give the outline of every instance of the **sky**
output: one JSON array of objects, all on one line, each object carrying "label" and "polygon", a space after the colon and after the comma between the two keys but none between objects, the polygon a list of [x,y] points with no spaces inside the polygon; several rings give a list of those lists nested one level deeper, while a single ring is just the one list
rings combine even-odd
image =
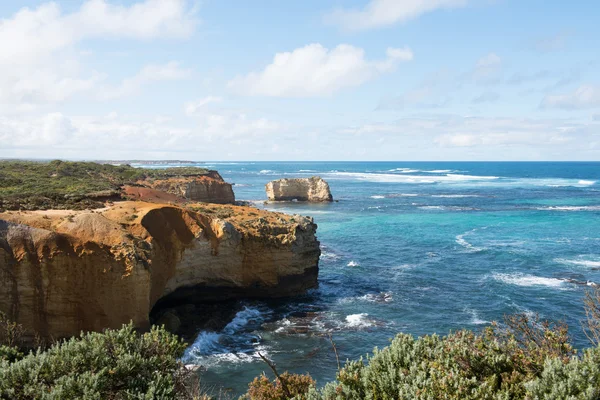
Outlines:
[{"label": "sky", "polygon": [[596,0],[388,0],[150,0],[0,1],[0,158],[238,160],[277,161],[316,160],[384,160],[477,161],[600,160],[600,3]]}]

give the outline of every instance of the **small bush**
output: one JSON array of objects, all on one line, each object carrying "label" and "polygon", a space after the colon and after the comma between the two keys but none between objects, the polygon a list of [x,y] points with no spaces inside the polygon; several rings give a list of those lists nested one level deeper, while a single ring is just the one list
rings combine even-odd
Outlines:
[{"label": "small bush", "polygon": [[253,400],[268,400],[305,399],[309,389],[315,387],[315,382],[309,374],[293,374],[285,372],[273,381],[270,381],[264,374],[256,378],[249,384],[249,388],[246,394],[242,399]]},{"label": "small bush", "polygon": [[39,350],[11,363],[4,361],[0,370],[0,398],[23,400],[29,399],[175,399],[181,364],[178,359],[182,354],[185,346],[177,337],[170,334],[161,328],[154,328],[149,332],[139,336],[130,324],[118,330],[108,330],[103,333],[88,333],[54,345],[44,352]]},{"label": "small bush", "polygon": [[338,372],[336,381],[329,383],[321,390],[310,389],[307,399],[357,399],[527,399],[531,398],[558,399],[597,399],[600,380],[599,350],[588,350],[582,358],[575,357],[575,352],[569,343],[566,326],[553,324],[522,315],[507,318],[507,325],[501,328],[496,323],[480,334],[469,331],[461,331],[442,337],[434,335],[415,338],[411,335],[399,334],[384,350],[375,349],[373,355],[364,360],[350,361]]}]

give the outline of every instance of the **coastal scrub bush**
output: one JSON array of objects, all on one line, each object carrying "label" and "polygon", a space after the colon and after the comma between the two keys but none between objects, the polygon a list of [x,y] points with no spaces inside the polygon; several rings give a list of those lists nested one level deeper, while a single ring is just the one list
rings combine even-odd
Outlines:
[{"label": "coastal scrub bush", "polygon": [[444,337],[429,335],[417,338],[406,334],[398,334],[387,348],[375,350],[366,360],[351,361],[338,371],[336,380],[327,384],[322,390],[310,389],[306,398],[314,400],[355,399],[488,399],[597,399],[600,386],[600,349],[588,349],[580,359],[569,343],[566,326],[543,321],[523,315],[508,317],[504,326],[493,324],[480,334],[465,330],[459,331]]},{"label": "coastal scrub bush", "polygon": [[149,332],[138,335],[130,324],[118,330],[107,330],[103,333],[86,333],[77,338],[73,338],[53,345],[48,350],[32,352],[17,361],[4,360],[0,366],[0,398],[5,399],[171,399],[177,398],[178,385],[181,385],[181,365],[178,359],[183,353],[185,346],[180,339],[161,328],[155,327]]},{"label": "coastal scrub bush", "polygon": [[306,395],[310,389],[314,387],[316,383],[309,374],[294,374],[285,372],[278,376],[275,380],[271,381],[263,374],[255,379],[249,384],[249,388],[246,394],[240,399],[253,400],[281,400],[292,399],[301,400],[306,399]]}]

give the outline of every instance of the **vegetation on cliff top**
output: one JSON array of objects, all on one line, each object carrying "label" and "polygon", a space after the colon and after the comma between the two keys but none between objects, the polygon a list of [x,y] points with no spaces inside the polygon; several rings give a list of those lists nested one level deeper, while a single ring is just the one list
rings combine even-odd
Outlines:
[{"label": "vegetation on cliff top", "polygon": [[92,162],[68,162],[56,160],[49,162],[15,161],[0,161],[0,209],[35,209],[66,208],[70,207],[83,208],[98,206],[96,199],[103,198],[118,197],[118,191],[121,186],[127,184],[133,184],[141,180],[150,179],[160,179],[184,176],[195,176],[205,174],[209,171],[203,168],[190,167],[158,169],[136,168],[126,165],[99,164]]},{"label": "vegetation on cliff top", "polygon": [[[570,345],[567,326],[543,321],[523,315],[508,317],[503,325],[493,324],[480,333],[464,330],[441,337],[433,334],[415,338],[411,335],[400,334],[384,349],[376,349],[366,360],[348,361],[344,367],[339,369],[335,380],[318,389],[311,376],[286,373],[279,375],[273,365],[265,359],[276,375],[272,381],[263,375],[250,382],[248,392],[241,398],[248,400],[305,400],[464,399],[600,399],[600,348],[597,341],[600,336],[600,289],[593,294],[588,294],[586,302],[588,317],[587,333],[594,345],[580,354]],[[208,400],[212,398],[199,389],[198,381],[178,360],[185,346],[177,337],[157,327],[142,335],[136,334],[131,326],[99,333],[90,333],[55,344],[45,351],[39,350],[26,355],[14,346],[17,342],[18,326],[0,318],[0,339],[5,345],[0,347],[0,398],[15,399],[190,399]]]}]

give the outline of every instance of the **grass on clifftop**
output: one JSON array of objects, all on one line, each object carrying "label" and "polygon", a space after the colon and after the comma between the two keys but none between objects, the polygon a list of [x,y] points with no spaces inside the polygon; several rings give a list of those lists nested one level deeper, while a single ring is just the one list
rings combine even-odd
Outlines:
[{"label": "grass on clifftop", "polygon": [[26,209],[39,208],[51,208],[66,203],[80,202],[83,198],[108,197],[116,195],[116,191],[124,184],[130,184],[145,179],[157,179],[182,176],[190,176],[207,174],[208,169],[192,167],[161,169],[134,168],[128,165],[114,165],[89,162],[69,162],[57,160],[49,162],[15,161],[0,161],[0,208],[17,209],[21,207]]}]

